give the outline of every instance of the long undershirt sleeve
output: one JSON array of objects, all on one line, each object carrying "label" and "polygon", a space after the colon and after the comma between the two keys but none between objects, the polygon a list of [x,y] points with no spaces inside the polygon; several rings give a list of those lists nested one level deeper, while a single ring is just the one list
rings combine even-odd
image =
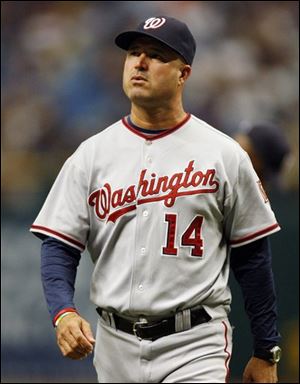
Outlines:
[{"label": "long undershirt sleeve", "polygon": [[269,238],[265,237],[249,244],[231,250],[231,267],[235,277],[241,288],[244,299],[245,307],[246,312],[249,318],[254,344],[254,350],[265,349],[271,348],[279,342],[281,338],[277,328],[277,300],[275,290],[274,281],[271,263],[272,257]]},{"label": "long undershirt sleeve", "polygon": [[41,275],[44,293],[50,315],[53,321],[56,315],[62,310],[66,308],[75,308],[74,302],[75,282],[77,270],[81,256],[80,251],[52,237],[48,237],[43,240],[41,251]]}]

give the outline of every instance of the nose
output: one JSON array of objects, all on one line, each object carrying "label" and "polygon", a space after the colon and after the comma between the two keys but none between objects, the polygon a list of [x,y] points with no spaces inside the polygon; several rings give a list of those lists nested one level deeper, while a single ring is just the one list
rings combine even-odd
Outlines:
[{"label": "nose", "polygon": [[137,59],[136,61],[135,68],[138,69],[145,69],[143,70],[147,69],[148,66],[147,61],[147,57],[146,53],[141,53],[140,55],[135,58]]}]

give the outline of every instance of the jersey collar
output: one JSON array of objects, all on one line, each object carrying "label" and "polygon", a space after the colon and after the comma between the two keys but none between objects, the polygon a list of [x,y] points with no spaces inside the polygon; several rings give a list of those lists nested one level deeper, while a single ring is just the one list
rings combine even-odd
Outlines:
[{"label": "jersey collar", "polygon": [[156,134],[151,135],[147,134],[147,130],[143,130],[132,123],[131,120],[126,117],[122,118],[122,122],[125,126],[125,127],[135,134],[147,140],[155,140],[166,136],[174,132],[184,125],[190,118],[192,114],[188,113],[187,113],[184,119],[178,124],[175,127],[161,131],[160,131]]}]

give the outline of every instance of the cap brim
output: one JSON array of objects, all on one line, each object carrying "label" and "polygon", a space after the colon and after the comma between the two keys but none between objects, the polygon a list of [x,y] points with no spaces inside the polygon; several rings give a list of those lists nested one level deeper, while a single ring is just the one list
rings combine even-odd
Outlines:
[{"label": "cap brim", "polygon": [[116,45],[123,49],[128,50],[128,49],[130,45],[136,38],[146,36],[152,38],[161,42],[168,46],[170,46],[164,42],[164,41],[152,35],[145,32],[129,31],[119,34],[115,39],[115,41]]},{"label": "cap brim", "polygon": [[128,50],[130,45],[136,38],[146,36],[158,41],[162,43],[171,49],[179,55],[185,60],[182,56],[180,52],[177,51],[171,46],[162,39],[159,38],[150,33],[133,31],[128,31],[120,34],[115,38],[115,42],[117,46],[125,50]]},{"label": "cap brim", "polygon": [[115,42],[117,46],[125,50],[129,50],[128,49],[133,40],[137,38],[138,37],[147,35],[146,33],[142,33],[134,31],[128,31],[120,34],[115,38]]}]

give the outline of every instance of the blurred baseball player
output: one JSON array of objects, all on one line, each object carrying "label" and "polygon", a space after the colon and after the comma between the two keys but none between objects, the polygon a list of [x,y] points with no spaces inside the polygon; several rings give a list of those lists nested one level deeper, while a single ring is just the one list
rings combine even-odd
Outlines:
[{"label": "blurred baseball player", "polygon": [[288,159],[291,152],[291,149],[287,139],[279,126],[267,122],[251,123],[243,120],[234,136],[235,139],[248,154],[255,170],[260,180],[268,192],[273,188],[281,190],[282,184],[281,176]]},{"label": "blurred baseball player", "polygon": [[[123,88],[131,103],[131,111],[129,115],[82,143],[64,165],[31,229],[33,233],[42,238],[42,278],[46,298],[57,334],[58,345],[63,355],[75,359],[82,359],[94,349],[94,362],[99,382],[173,382],[224,383],[229,378],[229,365],[232,349],[232,330],[228,319],[231,297],[228,281],[230,263],[242,289],[253,335],[253,354],[244,372],[244,382],[277,382],[276,364],[280,359],[279,335],[276,324],[277,313],[268,236],[280,229],[248,156],[235,141],[184,110],[182,104],[182,91],[190,75],[196,47],[195,41],[187,25],[171,17],[159,16],[146,19],[135,30],[120,33],[114,42],[127,52],[123,77]],[[78,314],[73,301],[76,271],[81,253],[86,246],[95,265],[91,283],[91,298],[99,315],[96,340],[87,321]]]}]

